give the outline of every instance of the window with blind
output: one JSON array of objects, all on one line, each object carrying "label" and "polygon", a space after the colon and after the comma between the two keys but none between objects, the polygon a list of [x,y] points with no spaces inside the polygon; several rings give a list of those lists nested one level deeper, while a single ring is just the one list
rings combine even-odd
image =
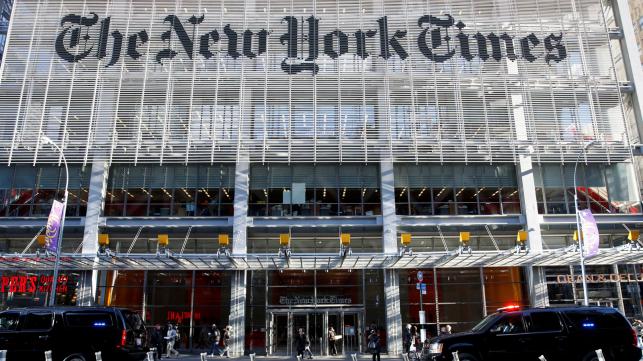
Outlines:
[{"label": "window with blind", "polygon": [[[54,199],[63,201],[66,176],[64,167],[50,166],[33,167],[29,166],[20,166],[6,167],[2,166],[0,170],[0,216],[19,217],[48,217]],[[87,204],[89,181],[89,169],[78,166],[70,166],[69,171],[69,193],[66,213],[67,217],[85,216]]]},{"label": "window with blind", "polygon": [[233,216],[234,188],[234,165],[216,165],[214,166],[149,166],[145,167],[113,166],[110,171],[106,201],[105,216],[172,216],[185,217],[198,216],[202,217],[217,216]]},{"label": "window with blind", "polygon": [[251,167],[249,207],[249,215],[254,216],[365,216],[377,215],[381,214],[381,200],[379,190],[379,168],[374,165],[299,165],[272,164],[270,165],[255,165]]},{"label": "window with blind", "polygon": [[433,164],[396,164],[395,169],[395,186],[397,215],[465,215],[488,214],[520,214],[520,201],[514,165],[495,165]]},{"label": "window with blind", "polygon": [[[637,193],[636,183],[630,165],[622,163],[614,164],[599,164],[579,165],[577,171],[576,184],[579,200],[579,209],[591,209],[592,213],[597,214],[603,213],[636,214],[641,213],[641,205],[637,198]],[[573,214],[576,208],[574,204],[574,165],[544,164],[534,167],[534,171],[539,212],[543,214]]]}]

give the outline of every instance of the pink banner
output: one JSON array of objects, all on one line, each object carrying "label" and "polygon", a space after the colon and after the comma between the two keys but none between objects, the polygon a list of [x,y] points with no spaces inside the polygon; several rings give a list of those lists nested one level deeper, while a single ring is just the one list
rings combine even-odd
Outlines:
[{"label": "pink banner", "polygon": [[595,219],[589,209],[579,211],[579,216],[581,221],[581,225],[583,237],[585,257],[590,257],[594,256],[598,253],[600,240],[599,233]]},{"label": "pink banner", "polygon": [[63,216],[64,204],[58,201],[54,200],[53,203],[48,220],[46,228],[46,246],[49,251],[55,253],[57,250],[59,242],[59,238],[62,218]]}]

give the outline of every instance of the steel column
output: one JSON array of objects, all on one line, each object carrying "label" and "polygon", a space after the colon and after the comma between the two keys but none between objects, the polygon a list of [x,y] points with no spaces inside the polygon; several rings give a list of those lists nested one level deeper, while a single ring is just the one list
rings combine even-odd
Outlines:
[{"label": "steel column", "polygon": [[400,304],[399,275],[399,271],[391,269],[389,270],[384,270],[384,286],[386,313],[387,335],[388,355],[398,355],[402,353],[402,339],[401,335],[402,329],[402,324]]},{"label": "steel column", "polygon": [[250,164],[246,161],[240,161],[236,163],[235,172],[235,183],[234,206],[233,234],[232,247],[232,251],[234,255],[245,255],[247,252],[247,237],[248,215],[249,181],[249,174]]},{"label": "steel column", "polygon": [[380,163],[380,173],[381,191],[383,234],[382,240],[383,244],[383,249],[385,254],[397,254],[397,219],[395,205],[394,166],[392,162],[386,161]]}]

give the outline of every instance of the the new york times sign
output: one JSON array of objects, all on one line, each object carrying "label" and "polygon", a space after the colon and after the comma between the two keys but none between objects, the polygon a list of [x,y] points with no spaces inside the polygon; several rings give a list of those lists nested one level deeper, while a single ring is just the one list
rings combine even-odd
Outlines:
[{"label": "the new york times sign", "polygon": [[[312,16],[305,19],[287,16],[282,19],[283,29],[270,32],[264,29],[243,30],[233,29],[229,23],[221,29],[210,29],[197,33],[196,27],[204,22],[205,15],[182,19],[175,15],[169,15],[164,18],[165,30],[156,38],[143,29],[126,34],[111,26],[111,17],[102,18],[91,12],[90,16],[66,15],[61,20],[61,30],[56,39],[55,48],[58,55],[68,62],[75,63],[92,56],[104,61],[106,68],[115,65],[125,56],[135,59],[142,58],[149,42],[159,42],[166,47],[154,54],[149,54],[160,64],[180,56],[190,58],[201,57],[207,60],[215,56],[215,46],[221,42],[228,56],[234,59],[244,57],[252,59],[266,53],[269,37],[276,36],[286,55],[281,64],[282,70],[289,74],[305,72],[317,74],[320,69],[316,62],[322,52],[333,60],[349,53],[350,42],[357,56],[363,59],[374,56],[386,59],[396,56],[403,60],[409,58],[408,39],[411,35],[405,30],[390,28],[388,16],[381,17],[367,29],[361,29],[350,33],[337,29],[326,34],[320,34],[319,27],[321,19]],[[411,42],[429,60],[441,63],[460,57],[470,62],[477,58],[483,61],[500,61],[504,58],[514,61],[520,58],[532,63],[540,61],[550,64],[562,61],[567,55],[562,33],[538,37],[534,32],[515,37],[507,33],[471,33],[464,22],[455,20],[453,16],[447,14],[441,16],[425,15],[418,18],[416,23],[418,34]],[[379,53],[373,55],[366,50],[370,41],[379,44]],[[177,48],[169,47],[173,37],[177,37],[181,45]],[[91,35],[89,29],[98,27],[98,35]],[[206,26],[200,25],[199,30]]]}]

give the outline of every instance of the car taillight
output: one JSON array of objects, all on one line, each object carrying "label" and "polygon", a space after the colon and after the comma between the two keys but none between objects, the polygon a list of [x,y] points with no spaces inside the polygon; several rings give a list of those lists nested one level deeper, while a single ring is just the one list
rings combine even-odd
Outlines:
[{"label": "car taillight", "polygon": [[126,345],[127,335],[127,331],[123,329],[121,337],[121,341],[120,346],[123,347]]},{"label": "car taillight", "polygon": [[636,329],[632,328],[631,331],[633,346],[638,347],[638,337]]}]

